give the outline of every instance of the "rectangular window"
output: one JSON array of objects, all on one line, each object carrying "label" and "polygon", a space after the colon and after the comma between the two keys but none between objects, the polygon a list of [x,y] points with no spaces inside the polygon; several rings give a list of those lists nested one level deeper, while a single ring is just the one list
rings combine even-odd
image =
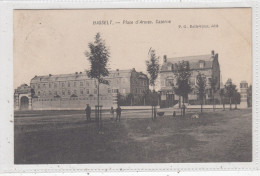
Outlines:
[{"label": "rectangular window", "polygon": [[86,93],[89,94],[89,89],[88,90],[87,88]]},{"label": "rectangular window", "polygon": [[108,89],[108,93],[111,93],[111,89],[109,87]]},{"label": "rectangular window", "polygon": [[112,89],[112,93],[118,93],[118,89]]},{"label": "rectangular window", "polygon": [[77,83],[75,82],[74,82],[74,86],[75,88]]},{"label": "rectangular window", "polygon": [[81,88],[80,93],[82,96],[83,94],[83,90]]},{"label": "rectangular window", "polygon": [[83,82],[80,82],[80,86],[82,87],[83,86]]},{"label": "rectangular window", "polygon": [[94,93],[95,94],[97,94],[97,90],[95,88]]},{"label": "rectangular window", "polygon": [[86,86],[89,86],[89,82],[86,82]]},{"label": "rectangular window", "polygon": [[49,88],[51,88],[51,83],[49,83]]},{"label": "rectangular window", "polygon": [[65,95],[65,90],[62,90],[62,95]]},{"label": "rectangular window", "polygon": [[77,95],[77,90],[74,90],[74,94]]},{"label": "rectangular window", "polygon": [[70,82],[68,82],[68,87],[70,87]]},{"label": "rectangular window", "polygon": [[71,91],[69,89],[68,91],[68,95],[71,95]]},{"label": "rectangular window", "polygon": [[54,83],[54,88],[57,88],[57,83]]},{"label": "rectangular window", "polygon": [[204,61],[200,61],[200,62],[199,65],[200,63],[200,68],[204,68]]},{"label": "rectangular window", "polygon": [[49,95],[52,95],[52,93],[53,92],[49,91]]},{"label": "rectangular window", "polygon": [[62,87],[66,86],[64,85],[66,84],[62,83]]},{"label": "rectangular window", "polygon": [[211,84],[212,79],[210,78],[208,78],[208,84]]}]

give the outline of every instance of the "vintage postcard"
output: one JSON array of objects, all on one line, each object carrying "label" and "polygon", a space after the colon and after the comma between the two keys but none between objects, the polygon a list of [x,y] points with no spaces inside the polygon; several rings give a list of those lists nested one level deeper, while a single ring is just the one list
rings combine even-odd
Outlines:
[{"label": "vintage postcard", "polygon": [[101,171],[108,170],[114,171],[163,170],[192,170],[192,168],[209,168],[218,170],[230,168],[252,169],[257,168],[257,147],[255,137],[258,133],[256,120],[255,93],[254,65],[255,59],[253,53],[254,47],[253,6],[241,7],[195,8],[123,8],[43,9],[14,8],[12,12],[13,16],[13,41],[11,90],[10,108],[12,131],[10,141],[12,146],[9,172],[46,170],[63,170]]}]

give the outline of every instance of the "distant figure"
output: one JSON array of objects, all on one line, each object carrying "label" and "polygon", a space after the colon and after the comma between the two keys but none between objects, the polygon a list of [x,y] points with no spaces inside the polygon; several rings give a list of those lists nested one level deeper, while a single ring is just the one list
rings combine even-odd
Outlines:
[{"label": "distant figure", "polygon": [[88,103],[87,106],[85,110],[86,114],[87,121],[91,121],[91,108]]},{"label": "distant figure", "polygon": [[111,117],[112,120],[114,117],[114,111],[113,107],[111,107],[110,111]]},{"label": "distant figure", "polygon": [[122,110],[119,105],[116,110],[116,121],[119,120],[120,122],[121,112]]},{"label": "distant figure", "polygon": [[183,103],[182,108],[182,116],[185,116],[185,111],[186,107]]},{"label": "distant figure", "polygon": [[173,111],[173,117],[176,117],[176,111]]}]

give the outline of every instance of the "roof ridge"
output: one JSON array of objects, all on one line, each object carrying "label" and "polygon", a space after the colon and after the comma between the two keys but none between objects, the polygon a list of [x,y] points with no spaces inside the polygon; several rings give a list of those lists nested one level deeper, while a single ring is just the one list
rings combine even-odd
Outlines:
[{"label": "roof ridge", "polygon": [[194,55],[186,56],[172,57],[166,59],[182,58],[189,57],[193,57],[206,56],[211,56],[211,54],[206,54],[202,55]]}]

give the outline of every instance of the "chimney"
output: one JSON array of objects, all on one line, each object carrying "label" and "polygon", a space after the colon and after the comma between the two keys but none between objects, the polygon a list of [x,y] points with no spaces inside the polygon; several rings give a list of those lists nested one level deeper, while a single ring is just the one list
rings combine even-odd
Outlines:
[{"label": "chimney", "polygon": [[52,76],[52,74],[49,74],[49,76]]},{"label": "chimney", "polygon": [[214,50],[213,51],[212,49],[211,54],[214,58]]},{"label": "chimney", "polygon": [[167,61],[167,55],[165,55],[163,56],[164,60],[164,63],[168,62]]},{"label": "chimney", "polygon": [[119,71],[119,69],[116,69],[116,71]]}]

